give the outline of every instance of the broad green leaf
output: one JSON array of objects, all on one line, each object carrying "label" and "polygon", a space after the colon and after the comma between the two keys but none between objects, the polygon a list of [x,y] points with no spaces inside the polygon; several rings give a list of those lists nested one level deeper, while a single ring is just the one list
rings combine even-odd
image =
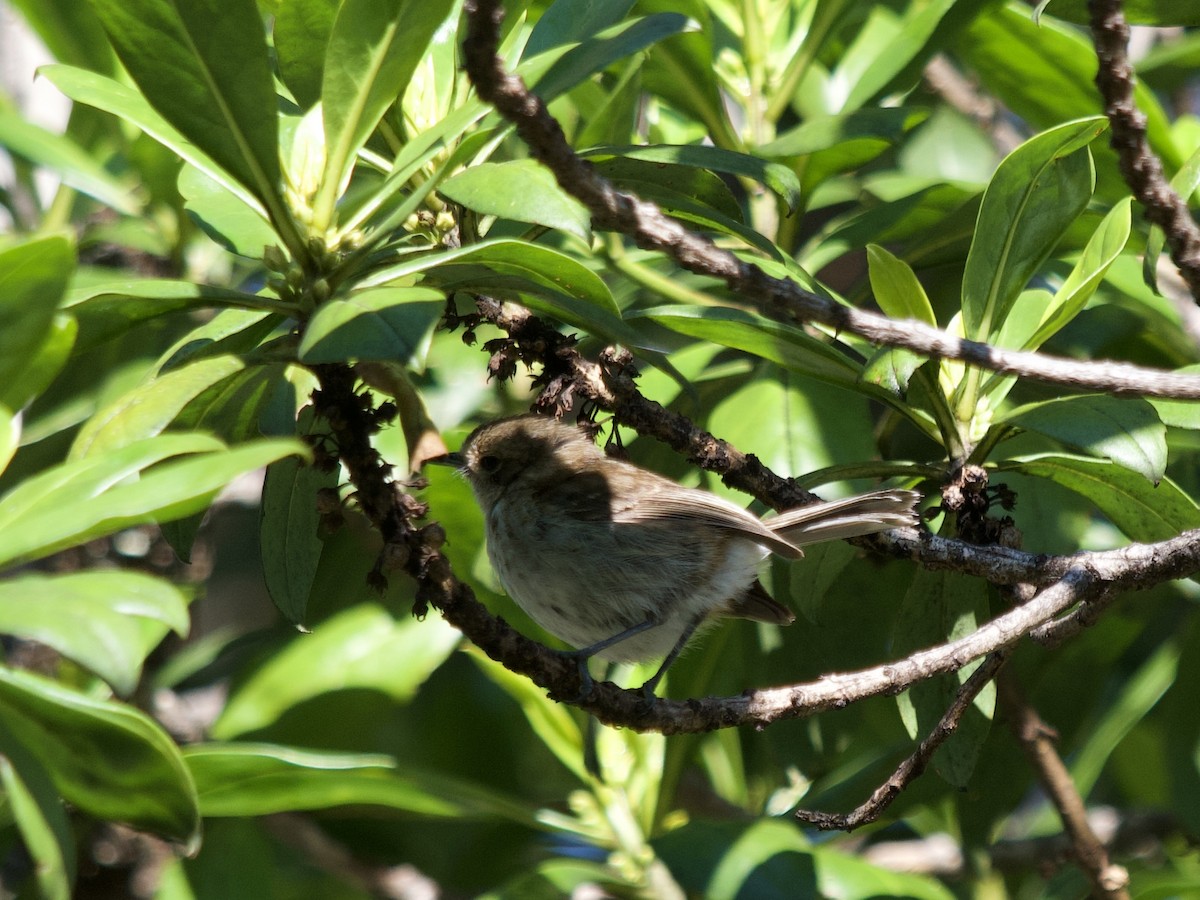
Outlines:
[{"label": "broad green leaf", "polygon": [[913,319],[933,326],[937,325],[935,314],[923,287],[909,265],[879,245],[869,244],[867,248],[870,281],[875,300],[884,313],[894,319]]},{"label": "broad green leaf", "polygon": [[789,596],[804,617],[811,623],[820,624],[823,619],[824,599],[827,591],[835,584],[839,574],[858,554],[857,549],[845,541],[832,541],[813,545],[805,550],[805,558],[799,562],[785,566],[790,585]]},{"label": "broad green leaf", "polygon": [[326,147],[326,168],[316,207],[318,216],[331,214],[338,192],[359,149],[364,145],[387,109],[400,98],[437,28],[444,22],[454,4],[451,0],[345,0],[338,10],[329,39],[321,91]]},{"label": "broad green leaf", "polygon": [[126,215],[138,214],[139,205],[135,202],[131,188],[112,175],[79,145],[68,136],[60,135],[36,125],[13,112],[0,110],[0,144],[13,154],[58,175],[66,185]]},{"label": "broad green leaf", "polygon": [[56,60],[111,74],[116,70],[116,61],[100,24],[87,4],[72,0],[14,0],[10,5],[18,9]]},{"label": "broad green leaf", "polygon": [[586,782],[588,777],[584,768],[584,737],[578,724],[563,704],[550,701],[545,691],[532,682],[529,678],[516,674],[472,647],[469,651],[472,659],[489,678],[518,704],[529,725],[542,743],[560,763],[582,781]]},{"label": "broad green leaf", "polygon": [[337,491],[338,471],[326,472],[291,458],[275,462],[267,468],[261,500],[260,541],[263,571],[267,588],[276,606],[290,623],[298,625],[304,622],[307,604],[323,546],[321,535],[321,513],[318,507],[318,491]]},{"label": "broad green leaf", "polygon": [[1023,344],[1023,349],[1035,349],[1068,324],[1083,308],[1098,288],[1109,268],[1125,248],[1130,234],[1132,198],[1126,198],[1112,208],[1093,234],[1072,271],[1043,313],[1041,321],[1035,334]]},{"label": "broad green leaf", "polygon": [[[1153,405],[1161,421],[1168,426],[1200,431],[1200,401],[1170,400],[1155,398],[1149,398],[1148,402]],[[1180,374],[1200,374],[1200,363],[1175,370]]]},{"label": "broad green leaf", "polygon": [[552,173],[537,161],[525,159],[496,163],[485,163],[470,167],[441,183],[438,188],[439,193],[461,205],[482,214],[558,229],[577,236],[584,241],[590,241],[590,213],[580,202],[559,187]]},{"label": "broad green leaf", "polygon": [[[35,871],[30,878],[36,883],[38,896],[47,900],[69,900],[75,873],[75,849],[70,823],[56,791],[38,756],[40,748],[25,746],[6,730],[0,729],[0,796],[5,802],[6,818],[15,822],[25,849],[32,860]],[[8,888],[20,887],[19,883],[6,878]]]},{"label": "broad green leaf", "polygon": [[715,56],[711,13],[703,2],[690,2],[681,10],[680,0],[641,0],[640,9],[649,12],[685,12],[700,26],[669,38],[658,45],[645,61],[643,78],[647,90],[666,99],[670,105],[701,123],[717,146],[730,147],[738,145],[739,141],[726,113],[722,91],[713,63]]},{"label": "broad green leaf", "polygon": [[201,149],[263,203],[268,210],[279,210],[281,185],[275,93],[261,18],[253,0],[90,0],[122,62],[150,104],[185,137]]},{"label": "broad green leaf", "polygon": [[243,369],[245,364],[238,356],[223,355],[205,358],[166,373],[124,394],[107,407],[97,412],[78,432],[69,455],[72,460],[102,454],[144,439],[156,436],[171,424],[187,404],[210,386]]},{"label": "broad green leaf", "polygon": [[1164,476],[1167,460],[1166,429],[1151,403],[1139,398],[1118,399],[1104,394],[1061,398],[1025,405],[1011,411],[1001,421],[1051,437],[1073,449],[1103,458],[1140,474],[1154,485]]},{"label": "broad green leaf", "polygon": [[384,287],[360,291],[343,298],[336,298],[323,304],[309,322],[300,343],[298,358],[309,364],[363,360],[389,360],[408,363],[427,341],[430,332],[446,309],[443,292],[431,288],[418,287]]},{"label": "broad green leaf", "polygon": [[573,0],[559,0],[550,5],[533,27],[524,51],[526,56],[532,56],[552,48],[582,41],[620,23],[634,5],[634,0],[598,0],[581,5]]},{"label": "broad green leaf", "polygon": [[[953,572],[918,570],[897,614],[897,626],[892,652],[897,658],[960,638],[976,630],[988,617],[987,587],[975,579]],[[995,701],[995,689],[990,687],[978,695],[953,736],[938,750],[933,759],[933,767],[950,785],[962,789],[968,784],[983,743],[988,734]],[[954,676],[945,676],[915,685],[896,698],[901,717],[911,739],[918,742],[934,730],[960,687],[978,666],[977,662],[960,669]]]},{"label": "broad green leaf", "polygon": [[[1126,0],[1122,4],[1122,13],[1131,24],[1165,27],[1174,26],[1200,26],[1200,9],[1185,0]],[[1051,0],[1047,11],[1053,16],[1086,26],[1091,21],[1087,0]]]},{"label": "broad green leaf", "polygon": [[530,87],[547,104],[595,73],[602,71],[617,62],[629,58],[651,46],[682,31],[687,25],[687,16],[672,12],[654,14],[617,25],[594,37],[590,37],[561,55]]},{"label": "broad green leaf", "polygon": [[[1172,188],[1187,204],[1200,185],[1200,148],[1198,148],[1172,178],[1170,184]],[[1151,225],[1147,239],[1143,259],[1143,276],[1148,286],[1157,293],[1157,267],[1165,242],[1165,234],[1159,226]]]},{"label": "broad green leaf", "polygon": [[962,292],[964,333],[968,339],[987,340],[1000,329],[1013,302],[1055,247],[1065,230],[1086,207],[1094,186],[1094,171],[1087,145],[1107,127],[1107,121],[1099,118],[1067,123],[1028,140],[1003,160],[985,192],[964,274]]},{"label": "broad green leaf", "polygon": [[177,747],[161,727],[138,709],[114,702],[98,700],[29,673],[0,667],[0,715],[8,731],[26,746],[35,748],[57,790],[67,801],[95,818],[125,823],[190,844],[198,840],[200,822],[194,785]]},{"label": "broad green leaf", "polygon": [[266,727],[295,705],[329,691],[363,688],[381,691],[400,703],[410,700],[432,671],[439,666],[460,642],[462,634],[436,617],[423,622],[410,617],[399,621],[377,604],[363,602],[323,622],[310,634],[297,635],[288,646],[258,667],[235,691],[211,731],[213,737],[227,739]]},{"label": "broad green leaf", "polygon": [[183,636],[189,624],[186,600],[176,587],[161,579],[133,571],[95,571],[48,576],[26,575],[0,581],[0,632],[43,643],[100,676],[122,695],[130,695],[137,686],[143,661],[170,628]]},{"label": "broad green leaf", "polygon": [[[1096,69],[1095,52],[1090,40],[1076,29],[1044,16],[1040,24],[1034,22],[1029,9],[1013,4],[1001,4],[971,21],[952,51],[970,67],[985,91],[995,93],[1003,104],[1035,128],[1047,129],[1067,120],[1103,114],[1101,99],[1094,85]],[[1139,82],[1135,83],[1134,103],[1147,118],[1147,134],[1153,149],[1163,157],[1170,171],[1178,167],[1183,160],[1170,136],[1170,122],[1151,89]],[[1114,158],[1108,148],[1098,148],[1097,152]]]},{"label": "broad green leaf", "polygon": [[776,363],[791,371],[843,386],[858,384],[861,368],[847,356],[798,328],[763,318],[742,310],[723,307],[664,306],[630,313],[630,318],[648,318],[676,332],[737,349]]},{"label": "broad green leaf", "polygon": [[279,745],[256,743],[213,744],[194,745],[184,751],[184,759],[195,779],[201,810],[206,817],[257,816],[296,810],[318,810],[346,806],[387,808],[399,812],[456,819],[501,818],[536,828],[535,816],[524,805],[471,784],[434,772],[410,772],[400,768],[392,756],[326,753]]},{"label": "broad green leaf", "polygon": [[225,186],[195,166],[185,164],[179,175],[178,188],[185,201],[185,208],[205,233],[220,245],[231,252],[256,261],[262,258],[265,247],[279,244],[279,239],[257,203],[246,204],[244,197],[232,192]]},{"label": "broad green leaf", "polygon": [[794,897],[869,898],[876,897],[907,898],[911,900],[950,900],[954,895],[934,878],[890,871],[831,847],[814,847],[801,830],[781,819],[763,818],[750,824],[696,820],[652,840],[653,847],[687,895],[722,900],[751,897]]},{"label": "broad green leaf", "polygon": [[1002,471],[1010,470],[1049,479],[1087,498],[1132,540],[1144,542],[1154,542],[1174,537],[1184,531],[1200,527],[1200,507],[1168,477],[1154,486],[1138,473],[1110,462],[1059,454],[1046,454],[1006,460],[997,467]]},{"label": "broad green leaf", "polygon": [[74,251],[65,237],[53,236],[30,241],[0,251],[0,385],[10,385],[19,379],[21,374],[37,357],[43,344],[51,334],[55,317],[74,267]]},{"label": "broad green leaf", "polygon": [[[217,440],[196,435],[162,435],[121,447],[103,455],[62,464],[22,483],[0,500],[0,564],[44,556],[64,548],[135,525],[178,518],[205,509],[219,490],[239,475],[292,454],[306,455],[304,446],[292,440],[263,440],[228,449]],[[155,463],[179,454],[191,454],[153,467],[134,481],[123,480]]]},{"label": "broad green leaf", "polygon": [[608,288],[600,277],[572,257],[551,248],[517,240],[503,239],[482,242],[464,247],[430,254],[383,269],[363,281],[363,287],[377,286],[417,272],[426,272],[440,266],[479,265],[503,275],[517,276],[534,284],[587,302],[613,315],[620,316],[620,311]]},{"label": "broad green leaf", "polygon": [[20,443],[20,431],[19,422],[10,409],[0,403],[0,475],[6,469]]},{"label": "broad green leaf", "polygon": [[775,140],[756,148],[756,155],[771,158],[806,156],[853,142],[868,140],[881,142],[886,146],[897,144],[910,131],[928,117],[927,111],[903,107],[889,108],[873,108],[835,115],[812,118],[778,136]]},{"label": "broad green leaf", "polygon": [[699,205],[707,206],[730,219],[743,221],[741,206],[726,183],[710,170],[693,166],[654,162],[621,156],[607,156],[590,151],[587,156],[597,172],[618,186],[632,190],[643,198],[658,201],[657,191],[671,197],[679,195],[689,198]]},{"label": "broad green leaf", "polygon": [[612,156],[655,163],[689,166],[750,179],[765,185],[783,199],[788,210],[793,211],[799,206],[801,199],[800,181],[789,167],[745,154],[709,146],[639,145],[626,147],[602,147],[593,149],[584,154],[585,158],[593,155]]},{"label": "broad green leaf", "polygon": [[326,53],[340,0],[282,0],[275,16],[273,34],[280,75],[301,108],[306,111],[320,99]]},{"label": "broad green leaf", "polygon": [[79,325],[74,317],[58,312],[52,321],[49,331],[36,354],[19,373],[15,374],[8,384],[0,386],[0,404],[12,409],[21,409],[46,390],[66,364],[76,341]]},{"label": "broad green leaf", "polygon": [[51,65],[40,68],[38,73],[46,78],[73,101],[111,113],[123,121],[132,124],[250,204],[261,207],[253,192],[245,187],[202,149],[203,144],[194,144],[153,108],[143,95],[125,84],[100,74],[64,65]]},{"label": "broad green leaf", "polygon": [[852,85],[842,108],[846,110],[856,110],[873,97],[886,89],[902,73],[906,71],[916,57],[929,55],[936,49],[928,46],[939,25],[955,4],[955,0],[935,0],[929,3],[909,5],[900,27],[894,29],[886,41],[855,42],[848,53],[842,55],[832,74],[833,80]]}]

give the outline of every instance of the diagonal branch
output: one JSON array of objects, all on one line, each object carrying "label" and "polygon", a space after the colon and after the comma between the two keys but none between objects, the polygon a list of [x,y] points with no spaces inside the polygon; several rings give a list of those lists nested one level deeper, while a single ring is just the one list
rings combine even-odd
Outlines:
[{"label": "diagonal branch", "polygon": [[1011,648],[989,656],[959,688],[953,701],[935,727],[920,743],[913,753],[900,764],[893,774],[860,805],[847,814],[834,814],[798,809],[795,814],[797,820],[824,830],[839,830],[850,831],[875,821],[908,786],[913,781],[923,773],[936,752],[956,731],[962,718],[980,692],[997,674],[1011,655]]},{"label": "diagonal branch", "polygon": [[468,0],[469,31],[463,47],[466,68],[479,95],[512,122],[534,156],[552,171],[561,187],[587,206],[597,226],[628,234],[641,247],[666,253],[686,270],[722,280],[734,292],[769,317],[790,322],[816,322],[840,331],[853,332],[876,344],[904,348],[932,358],[955,359],[993,371],[1076,388],[1120,394],[1200,399],[1200,378],[1114,362],[1077,361],[1028,352],[1006,350],[956,337],[920,322],[904,321],[837,304],[803,289],[792,282],[774,278],[667,217],[657,206],[616,188],[573,152],[556,120],[548,112],[543,102],[526,88],[522,80],[505,69],[496,52],[503,12],[496,0]]},{"label": "diagonal branch", "polygon": [[1089,825],[1084,804],[1067,768],[1054,747],[1054,732],[1021,695],[1013,679],[1002,676],[998,681],[1000,701],[1009,716],[1009,724],[1043,788],[1060,817],[1070,841],[1075,860],[1091,882],[1094,896],[1114,900],[1129,900],[1129,874],[1123,867],[1111,863],[1106,848]]},{"label": "diagonal branch", "polygon": [[1128,57],[1129,26],[1123,14],[1121,0],[1089,0],[1090,25],[1099,62],[1096,83],[1104,102],[1104,109],[1112,128],[1111,143],[1118,155],[1122,174],[1138,200],[1145,208],[1147,219],[1162,228],[1172,258],[1194,297],[1200,303],[1200,231],[1185,202],[1166,180],[1161,162],[1149,145],[1146,134],[1147,118],[1134,103],[1134,75]]}]

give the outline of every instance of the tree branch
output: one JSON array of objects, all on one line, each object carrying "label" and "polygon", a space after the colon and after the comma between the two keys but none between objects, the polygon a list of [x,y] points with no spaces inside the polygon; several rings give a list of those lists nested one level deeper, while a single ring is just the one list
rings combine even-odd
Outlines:
[{"label": "tree branch", "polygon": [[805,290],[794,283],[772,277],[663,214],[657,206],[616,188],[573,152],[560,127],[537,96],[531,93],[520,78],[506,71],[496,52],[503,12],[496,0],[467,0],[469,27],[463,50],[466,69],[479,95],[510,120],[535,157],[552,171],[561,187],[587,206],[597,226],[623,232],[643,248],[664,252],[686,270],[723,280],[731,291],[753,304],[761,314],[790,323],[816,322],[840,331],[853,332],[877,344],[907,349],[932,358],[954,359],[997,372],[1086,390],[1200,400],[1200,378],[1114,362],[1078,361],[1027,352],[1006,350],[959,338],[917,321],[896,321],[877,314],[840,305]]},{"label": "tree branch", "polygon": [[1020,694],[1012,677],[998,679],[999,698],[1009,717],[1009,724],[1052,804],[1059,814],[1071,843],[1074,858],[1091,883],[1095,896],[1117,900],[1128,900],[1129,874],[1123,867],[1112,864],[1104,846],[1087,821],[1086,810],[1069,772],[1054,748],[1055,733]]},{"label": "tree branch", "polygon": [[1123,14],[1121,0],[1089,0],[1090,25],[1099,62],[1096,80],[1112,130],[1111,144],[1118,154],[1121,170],[1134,195],[1145,208],[1147,220],[1163,229],[1170,254],[1195,299],[1200,303],[1200,231],[1185,202],[1166,180],[1160,160],[1150,147],[1146,135],[1146,117],[1136,106],[1134,99],[1134,75],[1128,57],[1129,26]]},{"label": "tree branch", "polygon": [[1011,649],[1005,649],[988,657],[958,690],[953,701],[934,729],[923,739],[915,750],[866,801],[847,814],[834,814],[798,809],[795,814],[797,820],[824,830],[839,830],[850,831],[875,821],[907,787],[914,780],[922,774],[938,748],[953,735],[964,715],[980,692],[997,674],[1011,655]]}]

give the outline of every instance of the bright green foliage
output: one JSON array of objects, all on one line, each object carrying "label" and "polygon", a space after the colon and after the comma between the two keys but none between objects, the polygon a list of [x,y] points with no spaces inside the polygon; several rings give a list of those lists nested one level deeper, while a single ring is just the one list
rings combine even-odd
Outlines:
[{"label": "bright green foliage", "polygon": [[[79,889],[96,820],[130,824],[198,852],[162,872],[162,896],[365,896],[347,867],[327,870],[257,818],[293,812],[365,865],[412,865],[452,895],[562,896],[592,882],[617,896],[1081,896],[1087,885],[1073,868],[1046,883],[1037,867],[1001,872],[988,849],[1004,839],[1038,838],[1058,830],[1006,728],[995,720],[995,691],[980,693],[955,735],[885,816],[897,839],[952,835],[969,861],[968,875],[897,875],[840,838],[818,841],[785,817],[794,808],[847,810],[865,798],[935,725],[971,668],[881,700],[763,730],[665,737],[599,727],[464,643],[448,624],[411,617],[415,589],[357,512],[328,422],[315,416],[316,375],[354,365],[365,406],[378,412],[375,446],[398,479],[448,535],[443,548],[477,596],[524,633],[548,639],[499,589],[483,550],[483,523],[463,481],[441,468],[403,483],[439,431],[451,447],[481,421],[528,408],[527,372],[508,383],[488,379],[497,333],[480,323],[477,343],[438,326],[474,311],[473,294],[517,303],[574,335],[592,358],[617,343],[636,354],[640,390],[802,485],[834,497],[882,482],[937,493],[962,463],[986,469],[1034,553],[1105,549],[1200,527],[1197,403],[1071,392],[787,323],[597,223],[472,90],[462,70],[463,5],[455,0],[21,0],[14,5],[58,60],[39,74],[75,104],[65,133],[39,127],[0,95],[0,146],[14,162],[11,183],[0,185],[0,869],[16,890],[64,899]],[[1116,168],[1093,79],[1083,0],[520,0],[510,3],[499,50],[548,105],[575,151],[618,187],[778,278],[842,303],[1008,348],[1200,371],[1200,352],[1175,306],[1157,293],[1164,236],[1146,224]],[[1059,748],[1088,804],[1163,812],[1200,830],[1200,626],[1191,581],[1156,587],[1108,611],[1062,651],[1020,645],[1010,668],[1060,738]],[[732,694],[867,667],[970,633],[1012,602],[977,578],[864,557],[847,544],[814,547],[802,563],[772,563],[763,580],[802,616],[790,629],[729,622],[713,630],[670,671],[672,698]],[[1194,87],[1200,35],[1155,46],[1142,61],[1137,100],[1175,187],[1193,204],[1200,179],[1200,125],[1169,102]],[[57,565],[102,555],[155,525],[185,559],[215,552],[219,569],[199,586],[172,583],[162,571]],[[1200,892],[1200,879],[1181,839],[1167,838],[1153,864],[1121,858],[1145,896]],[[924,66],[952,66],[1011,113],[995,133],[952,107],[923,79]],[[171,735],[152,717],[166,698],[221,694],[220,713]],[[635,460],[692,484],[704,478],[685,460],[623,432]],[[203,515],[231,482],[243,497],[248,474],[267,467],[256,517],[236,520],[236,502]],[[1196,25],[1194,3],[1129,0],[1136,21]],[[954,517],[933,508],[927,525],[950,537]],[[589,773],[584,752],[594,746],[605,781]],[[36,186],[51,175],[62,184],[51,199]]]}]

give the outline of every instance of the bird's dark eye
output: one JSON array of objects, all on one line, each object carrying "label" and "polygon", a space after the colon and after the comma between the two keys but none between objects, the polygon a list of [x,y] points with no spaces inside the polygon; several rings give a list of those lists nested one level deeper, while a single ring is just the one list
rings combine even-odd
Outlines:
[{"label": "bird's dark eye", "polygon": [[485,472],[492,473],[496,471],[500,465],[500,461],[498,457],[494,455],[485,455],[479,459],[479,467]]}]

